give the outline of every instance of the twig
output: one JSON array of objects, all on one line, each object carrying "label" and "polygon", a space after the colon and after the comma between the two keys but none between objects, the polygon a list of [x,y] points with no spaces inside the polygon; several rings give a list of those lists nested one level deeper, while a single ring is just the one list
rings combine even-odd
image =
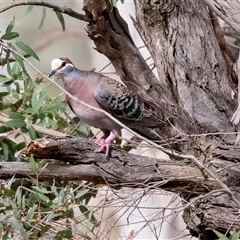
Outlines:
[{"label": "twig", "polygon": [[[51,136],[67,136],[67,134],[51,129],[48,129],[41,126],[35,125],[33,123],[32,127],[36,130],[34,131],[45,134]],[[0,117],[0,121],[1,123],[5,123],[11,120],[12,119],[8,118],[5,114],[5,117],[1,112]]]},{"label": "twig", "polygon": [[8,5],[0,9],[0,13],[4,12],[12,8],[24,5],[28,5],[41,6],[47,7],[53,9],[53,11],[59,12],[63,13],[72,17],[86,22],[90,22],[90,18],[88,16],[79,13],[66,6],[62,7],[59,6],[51,3],[40,1],[19,1]]}]

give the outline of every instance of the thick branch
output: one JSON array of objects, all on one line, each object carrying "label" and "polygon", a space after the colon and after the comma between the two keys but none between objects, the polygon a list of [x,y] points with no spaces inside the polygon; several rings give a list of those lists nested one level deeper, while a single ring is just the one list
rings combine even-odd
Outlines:
[{"label": "thick branch", "polygon": [[205,0],[206,4],[222,19],[227,23],[234,29],[239,32],[240,32],[240,24],[239,26],[240,20],[239,14],[240,10],[240,5],[239,1],[227,0],[224,1],[220,0]]},{"label": "thick branch", "polygon": [[[110,157],[106,157],[105,154],[94,152],[95,147],[91,140],[71,138],[48,138],[30,143],[27,149],[27,154],[32,155],[36,158],[47,159],[56,159],[71,163],[78,165],[49,165],[40,174],[39,178],[55,178],[74,179],[91,181],[95,183],[105,183],[106,181],[111,184],[116,184],[121,186],[142,187],[150,186],[154,188],[160,187],[167,190],[178,193],[185,197],[194,196],[208,192],[219,187],[218,183],[211,178],[205,179],[201,172],[197,167],[181,162],[175,162],[140,156],[130,154],[124,151],[112,149]],[[8,170],[3,168],[0,174],[1,178],[10,177],[16,173],[16,177],[22,177],[26,175],[33,176],[28,167],[25,172],[12,168]],[[53,166],[56,168],[53,171]],[[3,164],[2,167],[7,166]]]},{"label": "thick branch", "polygon": [[4,12],[14,7],[22,6],[23,5],[27,5],[42,6],[50,8],[57,12],[60,12],[70,16],[77,19],[87,22],[91,21],[90,20],[87,16],[83,14],[79,14],[79,13],[66,6],[62,7],[59,6],[51,3],[40,1],[19,1],[8,5],[0,9],[0,13],[3,12]]}]

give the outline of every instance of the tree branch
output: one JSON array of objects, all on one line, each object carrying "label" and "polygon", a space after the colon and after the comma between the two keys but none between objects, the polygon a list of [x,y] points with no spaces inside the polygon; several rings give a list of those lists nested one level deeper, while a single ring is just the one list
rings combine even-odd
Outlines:
[{"label": "tree branch", "polygon": [[239,1],[225,0],[226,1],[218,0],[213,0],[215,1],[209,0],[205,0],[205,1],[209,8],[211,8],[216,14],[218,16],[222,19],[234,29],[239,32],[240,32],[240,24],[239,26],[240,20],[239,14],[240,10],[240,5]]},{"label": "tree branch", "polygon": [[[58,178],[68,180],[82,180],[91,181],[96,184],[103,183],[117,184],[118,186],[145,187],[150,186],[153,188],[161,188],[178,193],[186,197],[207,193],[212,190],[219,188],[218,182],[211,178],[205,179],[201,172],[197,167],[181,162],[175,162],[167,160],[156,159],[147,157],[130,154],[122,150],[112,147],[109,158],[102,153],[94,153],[95,145],[92,141],[82,138],[57,137],[57,138],[50,137],[31,142],[28,146],[26,151],[27,155],[31,155],[35,158],[46,159],[55,159],[71,163],[70,165],[56,164],[49,164],[41,173],[38,177],[43,179],[48,178]],[[0,173],[1,178],[9,178],[16,173],[16,177],[34,176],[30,169],[28,163],[13,163],[12,167],[9,167],[8,163],[3,163]],[[72,164],[78,164],[73,166]]]},{"label": "tree branch", "polygon": [[60,12],[70,16],[77,19],[87,22],[91,21],[90,20],[87,16],[83,14],[79,14],[79,13],[66,6],[62,7],[59,6],[51,3],[40,1],[19,1],[8,5],[0,9],[0,13],[4,12],[12,8],[24,5],[28,5],[41,6],[47,7],[53,9],[53,11]]}]

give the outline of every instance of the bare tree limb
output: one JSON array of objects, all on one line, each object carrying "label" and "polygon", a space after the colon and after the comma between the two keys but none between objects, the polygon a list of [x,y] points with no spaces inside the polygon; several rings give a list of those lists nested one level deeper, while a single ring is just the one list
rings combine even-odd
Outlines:
[{"label": "bare tree limb", "polygon": [[239,22],[240,24],[240,18],[239,14],[240,10],[240,5],[239,1],[225,0],[226,1],[218,0],[205,0],[205,1],[209,8],[211,8],[216,14],[218,16],[222,19],[234,29],[240,33],[240,27]]},{"label": "bare tree limb", "polygon": [[236,61],[236,60],[231,52],[227,46],[226,40],[225,40],[222,29],[220,25],[219,20],[215,14],[212,10],[213,9],[209,9],[209,13],[213,27],[214,31],[215,32],[218,43],[223,55],[226,65],[228,69],[229,74],[231,74],[233,62],[234,64]]},{"label": "bare tree limb", "polygon": [[51,3],[40,1],[18,1],[13,3],[12,3],[0,9],[0,13],[4,12],[12,8],[25,5],[43,6],[46,7],[53,9],[53,11],[60,12],[70,16],[77,19],[87,22],[91,21],[90,20],[85,14],[81,14],[77,12],[66,6],[62,7],[59,6]]},{"label": "bare tree limb", "polygon": [[[212,178],[205,179],[200,170],[196,167],[190,164],[152,158],[130,154],[122,150],[112,148],[109,157],[102,153],[94,153],[95,145],[91,140],[81,138],[57,137],[58,138],[49,137],[31,142],[28,146],[26,151],[27,155],[31,155],[35,158],[46,159],[55,159],[70,163],[69,165],[58,164],[49,164],[41,173],[38,177],[43,178],[58,178],[68,180],[82,180],[91,181],[95,183],[105,183],[106,181],[111,184],[116,184],[121,186],[142,187],[151,186],[154,188],[161,188],[178,193],[184,196],[196,195],[203,194],[215,189],[219,189],[218,183]],[[19,169],[21,164],[17,163],[11,167],[4,163],[0,172],[0,178],[6,178],[16,174],[16,177],[34,176],[30,169],[28,164],[23,163],[21,172]],[[13,169],[16,165],[16,170]]]}]

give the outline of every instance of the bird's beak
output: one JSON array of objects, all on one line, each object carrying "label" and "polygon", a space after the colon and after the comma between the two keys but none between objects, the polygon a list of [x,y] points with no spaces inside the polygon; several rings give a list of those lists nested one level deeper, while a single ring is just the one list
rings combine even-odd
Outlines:
[{"label": "bird's beak", "polygon": [[55,74],[57,70],[55,69],[53,69],[48,76],[49,78]]}]

